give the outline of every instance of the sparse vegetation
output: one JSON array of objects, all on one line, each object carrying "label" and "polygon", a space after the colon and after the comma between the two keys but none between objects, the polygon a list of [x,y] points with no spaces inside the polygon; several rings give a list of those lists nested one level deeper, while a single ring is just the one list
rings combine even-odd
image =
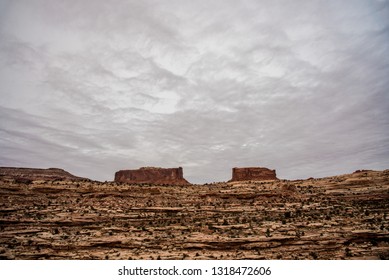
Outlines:
[{"label": "sparse vegetation", "polygon": [[[63,182],[34,181],[27,185],[10,181],[2,181],[0,187],[0,218],[2,222],[0,229],[2,233],[17,233],[0,235],[0,258],[23,258],[27,249],[32,259],[43,255],[49,259],[58,256],[70,259],[227,259],[319,259],[362,258],[372,256],[376,258],[386,258],[389,245],[386,238],[389,225],[387,217],[389,210],[389,173],[379,172],[368,175],[375,180],[358,183],[356,175],[349,175],[354,181],[343,179],[315,179],[314,186],[302,180],[285,182],[218,183],[181,187],[167,185],[163,186],[119,184],[111,182],[100,183],[91,181]],[[335,249],[326,250],[328,242],[337,245]]]}]

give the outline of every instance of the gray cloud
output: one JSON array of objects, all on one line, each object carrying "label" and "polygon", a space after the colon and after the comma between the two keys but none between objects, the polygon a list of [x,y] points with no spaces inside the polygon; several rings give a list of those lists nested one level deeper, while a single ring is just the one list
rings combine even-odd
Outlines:
[{"label": "gray cloud", "polygon": [[228,180],[233,166],[266,166],[277,169],[280,178],[295,178],[332,175],[360,169],[386,169],[389,165],[389,102],[388,98],[389,80],[389,1],[149,1],[36,1],[0,1],[0,164],[4,166],[62,167],[78,175],[100,180],[111,180],[116,170],[143,166],[184,167],[185,176],[192,182]]}]

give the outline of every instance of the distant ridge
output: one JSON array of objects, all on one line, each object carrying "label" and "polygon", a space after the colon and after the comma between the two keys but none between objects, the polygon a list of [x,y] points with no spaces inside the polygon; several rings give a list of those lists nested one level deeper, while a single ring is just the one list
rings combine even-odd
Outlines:
[{"label": "distant ridge", "polygon": [[4,178],[14,179],[22,182],[23,181],[27,182],[30,181],[43,180],[47,181],[54,180],[61,180],[66,181],[64,180],[72,181],[89,180],[89,179],[81,177],[76,176],[62,169],[58,168],[50,168],[46,169],[38,168],[32,168],[10,167],[0,167],[0,176]]}]

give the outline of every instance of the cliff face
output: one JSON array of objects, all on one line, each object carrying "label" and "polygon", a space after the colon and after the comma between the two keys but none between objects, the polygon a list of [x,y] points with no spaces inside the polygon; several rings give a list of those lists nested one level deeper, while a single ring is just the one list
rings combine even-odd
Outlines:
[{"label": "cliff face", "polygon": [[7,167],[0,167],[0,176],[4,178],[14,179],[20,182],[26,182],[37,180],[43,180],[47,181],[52,180],[68,180],[70,181],[85,180],[86,178],[79,177],[75,176],[68,172],[62,169],[56,168],[41,169],[39,168],[29,168]]},{"label": "cliff face", "polygon": [[182,167],[176,168],[163,168],[147,167],[143,167],[136,170],[122,170],[115,173],[115,182],[128,183],[135,183],[133,184],[142,183],[161,184],[182,185],[186,185],[190,184],[187,180],[183,178],[183,171]]},{"label": "cliff face", "polygon": [[243,168],[233,168],[232,171],[232,179],[229,181],[238,181],[257,180],[277,180],[276,174],[276,170],[271,170],[267,168],[261,167],[245,167]]}]

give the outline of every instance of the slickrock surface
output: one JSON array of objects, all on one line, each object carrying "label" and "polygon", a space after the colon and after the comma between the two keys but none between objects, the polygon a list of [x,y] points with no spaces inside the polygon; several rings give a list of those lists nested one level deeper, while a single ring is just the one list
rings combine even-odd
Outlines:
[{"label": "slickrock surface", "polygon": [[55,168],[42,169],[38,168],[29,168],[7,167],[0,167],[0,178],[7,179],[13,179],[21,183],[29,183],[35,180],[47,180],[45,181],[54,180],[66,180],[70,181],[87,180],[86,178],[78,177],[71,174],[63,169]]},{"label": "slickrock surface", "polygon": [[276,170],[271,170],[267,168],[261,167],[248,167],[236,168],[236,167],[232,169],[232,177],[231,182],[236,181],[260,180],[277,180],[276,174]]},{"label": "slickrock surface", "polygon": [[176,187],[92,182],[34,182],[28,185],[6,180],[0,181],[0,257],[6,259],[301,259],[389,259],[389,170],[383,171],[362,171],[347,175],[316,179],[289,181],[236,182]]},{"label": "slickrock surface", "polygon": [[135,184],[149,183],[154,184],[160,184],[183,185],[187,185],[191,184],[183,177],[183,171],[182,167],[176,168],[169,168],[147,167],[143,167],[136,170],[122,170],[115,173],[115,182]]}]

